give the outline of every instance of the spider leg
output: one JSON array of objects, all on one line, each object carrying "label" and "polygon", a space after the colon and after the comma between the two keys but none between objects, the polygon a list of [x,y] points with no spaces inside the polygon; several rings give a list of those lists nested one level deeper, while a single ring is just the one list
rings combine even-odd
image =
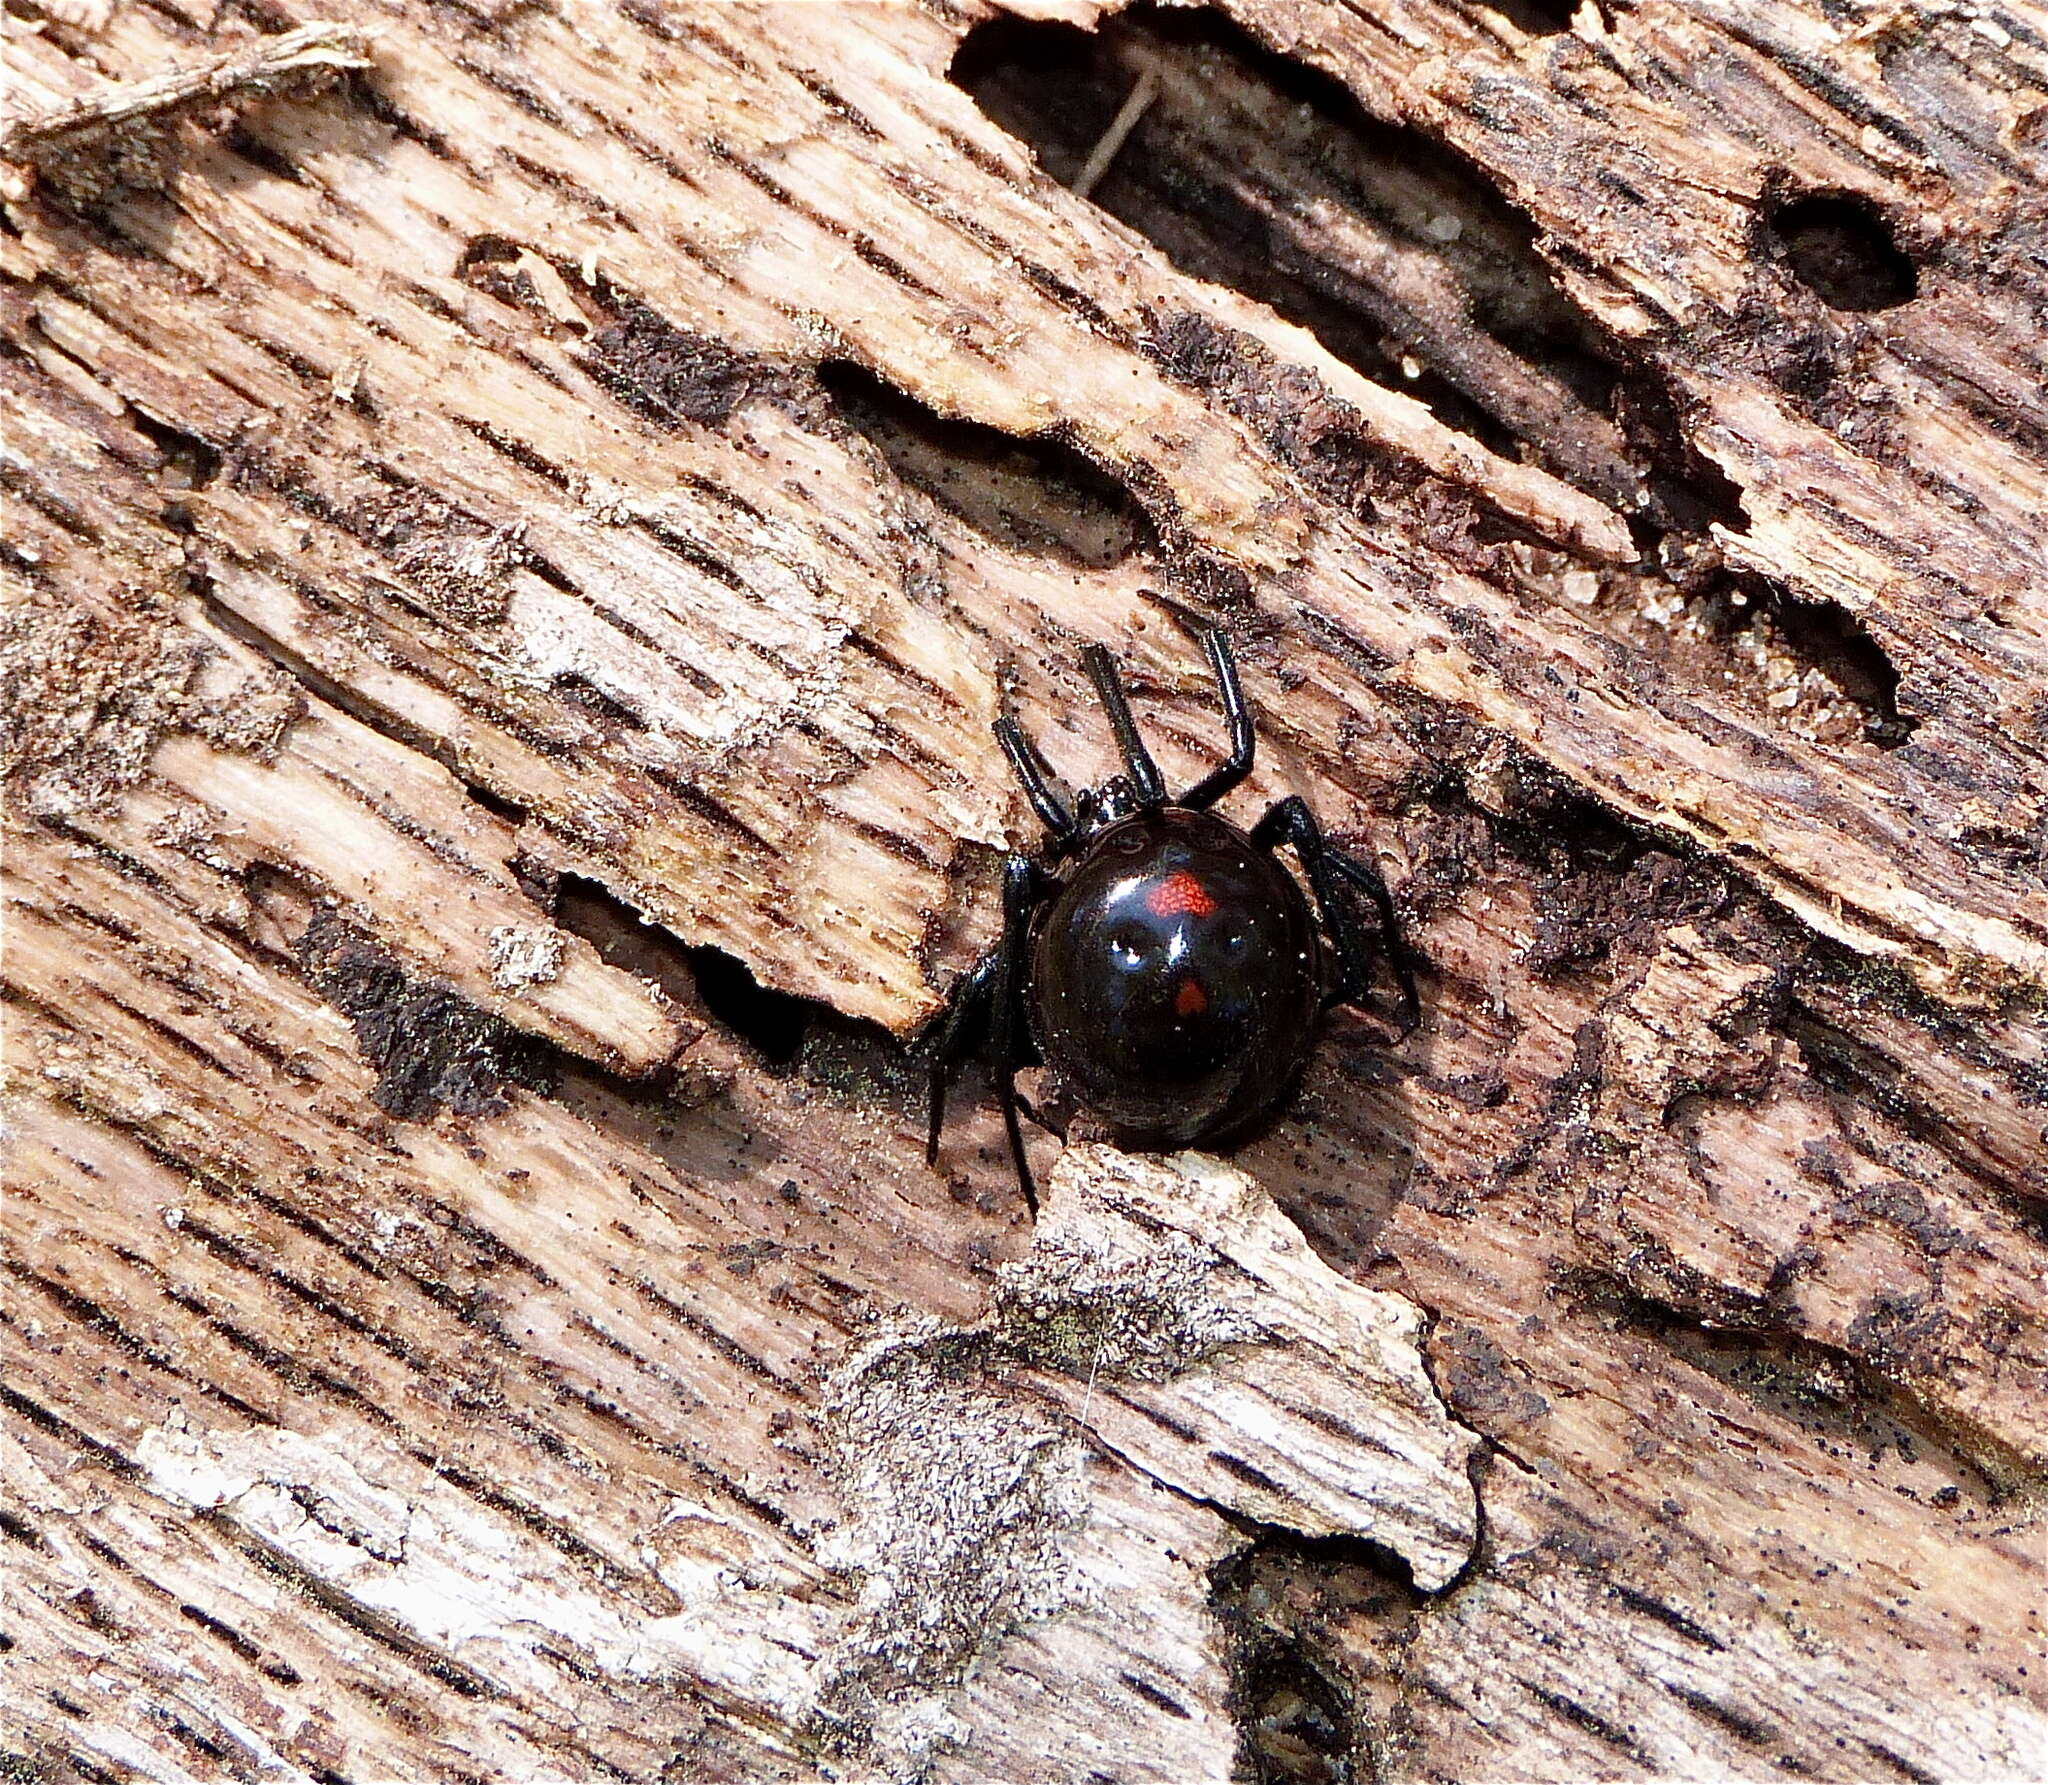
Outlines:
[{"label": "spider leg", "polygon": [[1325,841],[1325,857],[1341,875],[1367,894],[1373,903],[1380,926],[1380,950],[1394,975],[1401,997],[1392,1021],[1402,1038],[1412,1032],[1420,1020],[1420,1002],[1410,954],[1402,938],[1389,889],[1382,875],[1370,864]]},{"label": "spider leg", "polygon": [[1065,849],[1072,841],[1075,828],[1073,815],[1050,786],[1048,766],[1015,717],[1006,714],[995,722],[994,733],[1026,793],[1033,811],[1050,835],[1055,852]]},{"label": "spider leg", "polygon": [[[1384,956],[1394,974],[1402,996],[1391,1020],[1403,1036],[1419,1021],[1419,996],[1388,888],[1376,869],[1327,841],[1312,811],[1298,795],[1277,801],[1250,833],[1254,843],[1271,850],[1283,842],[1291,844],[1301,862],[1338,961],[1338,981],[1324,1003],[1349,1003],[1377,1014],[1369,1000],[1374,960]],[[1346,892],[1346,883],[1365,892],[1376,910],[1378,935],[1368,937]]]},{"label": "spider leg", "polygon": [[985,1015],[997,960],[997,950],[990,950],[954,984],[940,1013],[911,1044],[913,1053],[923,1053],[929,1060],[928,1102],[929,1116],[926,1156],[927,1167],[936,1167],[947,1094],[957,1068],[973,1049],[978,1021]]},{"label": "spider leg", "polygon": [[1035,1217],[1038,1207],[1035,1185],[1023,1144],[1014,1084],[1023,1020],[1024,961],[1031,915],[1044,889],[1044,874],[1029,858],[1012,855],[1006,864],[1004,880],[1004,924],[1001,939],[956,983],[942,1012],[913,1045],[929,1057],[927,1164],[936,1166],[947,1092],[956,1069],[985,1034],[990,1065],[1015,1167],[1028,1206]]},{"label": "spider leg", "polygon": [[1142,809],[1150,809],[1166,804],[1166,790],[1159,771],[1141,739],[1112,655],[1101,645],[1090,645],[1082,651],[1083,664],[1094,684],[1111,723],[1127,777]]},{"label": "spider leg", "polygon": [[1178,804],[1195,809],[1206,809],[1241,783],[1253,769],[1256,739],[1252,717],[1245,702],[1228,639],[1220,629],[1211,629],[1204,638],[1230,732],[1230,753],[1227,759],[1184,794]]},{"label": "spider leg", "polygon": [[1043,891],[1043,877],[1037,865],[1028,858],[1013,855],[1006,865],[1004,881],[1004,930],[996,955],[992,989],[991,1070],[1017,1175],[1032,1217],[1038,1214],[1038,1199],[1020,1128],[1014,1078],[1024,1023],[1025,962],[1031,915]]}]

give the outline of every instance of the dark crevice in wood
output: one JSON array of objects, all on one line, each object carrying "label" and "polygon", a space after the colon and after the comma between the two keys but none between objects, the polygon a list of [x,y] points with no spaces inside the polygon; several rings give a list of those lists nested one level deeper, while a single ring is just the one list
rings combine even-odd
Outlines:
[{"label": "dark crevice in wood", "polygon": [[353,103],[399,138],[416,144],[437,160],[464,165],[464,160],[445,136],[421,123],[402,110],[373,78],[363,77],[351,82],[349,90]]},{"label": "dark crevice in wood", "polygon": [[649,515],[642,514],[635,517],[635,526],[672,555],[737,594],[759,600],[758,593],[742,572],[726,562],[689,535]]},{"label": "dark crevice in wood", "polygon": [[589,1577],[655,1616],[672,1615],[677,1608],[673,1593],[645,1571],[624,1566],[576,1533],[567,1523],[521,1497],[452,1462],[415,1451],[415,1458],[464,1494],[525,1529],[579,1566]]},{"label": "dark crevice in wood", "polygon": [[474,781],[447,740],[375,701],[352,686],[316,667],[312,662],[238,611],[221,594],[216,580],[202,571],[189,572],[190,586],[209,622],[265,658],[312,694],[371,731],[434,762],[461,783],[468,796],[484,810],[516,827],[529,821],[529,809],[508,796]]},{"label": "dark crevice in wood", "polygon": [[1390,1647],[1403,1646],[1425,1604],[1397,1555],[1359,1540],[1309,1538],[1268,1528],[1263,1536],[1212,1570],[1210,1604],[1221,1623],[1230,1682],[1226,1703],[1238,1730],[1238,1776],[1257,1785],[1322,1785],[1379,1778],[1377,1757],[1386,1734],[1331,1642],[1331,1626],[1364,1619],[1387,1631]]},{"label": "dark crevice in wood", "polygon": [[[516,829],[526,824],[531,816],[529,807],[492,789],[465,779],[464,790],[468,798],[498,820]],[[518,871],[516,862],[513,871]]]},{"label": "dark crevice in wood", "polygon": [[1678,1682],[1666,1679],[1659,1682],[1663,1688],[1701,1717],[1722,1727],[1747,1744],[1767,1748],[1782,1739],[1772,1726],[1742,1710]]},{"label": "dark crevice in wood", "polygon": [[771,1067],[787,1068],[796,1062],[815,1021],[846,1022],[828,1005],[763,986],[739,959],[710,945],[692,945],[637,914],[600,883],[579,875],[565,874],[559,878],[553,915],[562,928],[591,942],[607,963],[651,979],[685,1010],[701,1012],[744,1041]]},{"label": "dark crevice in wood", "polygon": [[160,1708],[155,1720],[193,1754],[244,1779],[255,1779],[258,1775],[255,1770],[256,1756],[240,1744],[214,1738],[195,1728],[170,1711]]},{"label": "dark crevice in wood", "polygon": [[[159,487],[171,493],[206,489],[218,476],[224,458],[220,450],[199,435],[130,403],[126,416],[129,424],[154,444],[162,459],[155,473]],[[189,531],[190,524],[181,502],[174,498],[167,506],[166,520],[179,531]]]},{"label": "dark crevice in wood", "polygon": [[1928,1463],[1947,1479],[1931,1499],[1938,1506],[1966,1505],[1996,1514],[2015,1493],[2039,1484],[2043,1473],[1989,1434],[1961,1430],[1913,1393],[1880,1342],[1865,1356],[1789,1331],[1769,1298],[1703,1290],[1684,1304],[1603,1271],[1574,1267],[1556,1272],[1557,1289],[1573,1306],[1652,1339],[1680,1361],[1713,1378],[1778,1421],[1803,1432],[1833,1456],[1880,1473],[1891,1458],[1902,1464]]},{"label": "dark crevice in wood", "polygon": [[238,118],[228,128],[221,139],[225,147],[252,167],[274,178],[296,185],[307,185],[305,175],[279,148],[256,133],[245,119]]},{"label": "dark crevice in wood", "polygon": [[[1808,962],[1810,970],[1804,985],[1816,1007],[1832,1003],[1846,1014],[1871,1003],[1937,1038],[1943,1048],[2002,1078],[2013,1098],[2028,1108],[2048,1110],[2048,1060],[2005,1052],[1989,1043],[1970,1016],[1943,1005],[1889,962],[1859,954],[1840,942],[1818,942]],[[2031,1001],[2010,1013],[2015,1018],[2038,1006]]]},{"label": "dark crevice in wood", "polygon": [[[373,1422],[387,1427],[397,1423],[392,1412],[328,1370],[304,1362],[214,1310],[202,1296],[166,1287],[165,1298],[205,1324],[233,1348],[268,1372],[300,1398],[318,1389],[364,1414]],[[117,1248],[115,1253],[134,1270],[149,1268],[140,1255]],[[278,1419],[265,1415],[265,1423],[278,1424]]]},{"label": "dark crevice in wood", "polygon": [[1783,195],[1764,212],[1763,242],[1796,278],[1833,309],[1854,312],[1882,311],[1910,301],[1919,294],[1918,268],[1900,246],[1893,225],[1867,198],[1849,192],[1813,192]]},{"label": "dark crevice in wood", "polygon": [[802,1388],[779,1373],[764,1360],[741,1345],[709,1320],[643,1278],[634,1281],[634,1289],[652,1305],[697,1336],[739,1370],[794,1402],[802,1403]]},{"label": "dark crevice in wood", "polygon": [[1727,1645],[1686,1614],[1651,1595],[1620,1582],[1610,1582],[1607,1589],[1611,1597],[1631,1611],[1660,1624],[1710,1652],[1726,1652]]},{"label": "dark crevice in wood", "polygon": [[55,567],[39,557],[29,555],[16,545],[4,538],[0,538],[0,567],[24,579],[45,585],[52,581]]},{"label": "dark crevice in wood", "polygon": [[1944,1785],[1942,1777],[1906,1759],[1887,1746],[1859,1736],[1857,1740],[1860,1746],[1891,1773],[1913,1785]]},{"label": "dark crevice in wood", "polygon": [[365,1606],[274,1545],[241,1525],[226,1510],[203,1508],[193,1514],[257,1566],[338,1622],[375,1642],[467,1699],[495,1699],[504,1696],[489,1680],[412,1635],[395,1620]]},{"label": "dark crevice in wood", "polygon": [[1755,53],[1761,63],[1775,66],[1825,106],[1856,125],[1877,131],[1915,164],[1931,168],[1939,165],[1927,139],[1834,65],[1835,58],[1822,46],[1787,29],[1770,30],[1771,12],[1748,15],[1732,14],[1719,20],[1719,29]]},{"label": "dark crevice in wood", "polygon": [[841,94],[813,70],[792,69],[792,75],[829,113],[847,123],[855,132],[871,141],[883,141],[882,132]]},{"label": "dark crevice in wood", "polygon": [[167,1351],[132,1334],[104,1305],[14,1260],[0,1258],[0,1267],[53,1302],[73,1323],[95,1333],[110,1346],[230,1409],[256,1426],[276,1425],[274,1418],[205,1376],[183,1368]]},{"label": "dark crevice in wood", "polygon": [[567,490],[570,486],[569,474],[531,446],[503,432],[482,419],[453,414],[450,419],[509,462],[558,489]]},{"label": "dark crevice in wood", "polygon": [[1668,375],[1653,361],[1641,361],[1622,374],[1613,391],[1613,414],[1628,447],[1646,469],[1645,492],[1649,500],[1642,510],[1622,513],[1648,563],[1659,563],[1669,550],[1662,545],[1667,536],[1684,546],[1705,538],[1714,524],[1739,535],[1751,529],[1741,486],[1694,445]]},{"label": "dark crevice in wood", "polygon": [[[1000,17],[968,35],[950,74],[996,122],[1028,144],[1054,179],[1073,184],[1141,80],[1157,80],[1158,91],[1088,196],[1159,247],[1183,271],[1242,292],[1309,330],[1337,357],[1376,382],[1420,398],[1446,423],[1512,458],[1518,443],[1620,504],[1637,483],[1606,423],[1619,371],[1594,329],[1561,294],[1535,246],[1535,229],[1463,156],[1417,131],[1371,117],[1337,80],[1267,48],[1216,9],[1186,11],[1139,4],[1093,31]],[[1539,375],[1549,400],[1544,413],[1500,379],[1516,366]],[[1358,230],[1359,243],[1347,243],[1321,222],[1331,214]]]},{"label": "dark crevice in wood", "polygon": [[536,160],[508,147],[501,147],[498,152],[503,159],[529,176],[535,183],[548,189],[582,209],[590,220],[630,235],[639,233],[637,223],[597,193],[560,169]]},{"label": "dark crevice in wood", "polygon": [[593,715],[600,723],[635,732],[645,732],[649,724],[638,711],[601,688],[585,673],[575,670],[558,671],[551,679],[550,686],[567,701]]},{"label": "dark crevice in wood", "polygon": [[874,444],[899,478],[922,491],[984,537],[1015,550],[1050,554],[1089,568],[1106,568],[1137,552],[1157,549],[1156,530],[1132,491],[1070,446],[1046,437],[1023,439],[974,422],[944,417],[855,364],[835,360],[822,363],[816,373],[839,418]]},{"label": "dark crevice in wood", "polygon": [[10,491],[38,513],[64,531],[87,545],[98,546],[102,543],[99,533],[92,523],[45,489],[26,472],[12,464],[0,463],[0,488]]},{"label": "dark crevice in wood", "polygon": [[518,109],[537,121],[565,134],[569,133],[566,121],[552,105],[507,73],[481,58],[465,54],[459,54],[451,58],[457,66],[509,100]]},{"label": "dark crevice in wood", "polygon": [[34,1525],[18,1514],[4,1507],[0,1507],[0,1535],[33,1550],[47,1552],[48,1546]]},{"label": "dark crevice in wood", "polygon": [[1483,7],[1500,15],[1525,34],[1532,37],[1546,37],[1568,32],[1580,0],[1479,0]]},{"label": "dark crevice in wood", "polygon": [[802,1049],[810,1021],[821,1006],[817,1003],[761,985],[744,963],[733,956],[706,944],[689,950],[698,995],[712,1015],[756,1049],[771,1065],[784,1066],[793,1063]]},{"label": "dark crevice in wood", "polygon": [[96,1464],[123,1478],[138,1479],[145,1473],[140,1466],[113,1448],[6,1383],[0,1380],[0,1406],[59,1441],[69,1445]]},{"label": "dark crevice in wood", "polygon": [[1532,1681],[1520,1680],[1522,1686],[1557,1715],[1628,1758],[1635,1765],[1647,1770],[1653,1769],[1655,1763],[1628,1732],[1616,1727],[1596,1712],[1565,1695]]},{"label": "dark crevice in wood", "polygon": [[178,1607],[182,1616],[214,1637],[240,1658],[280,1684],[297,1686],[303,1678],[289,1663],[268,1656],[261,1647],[237,1629],[195,1604],[183,1603]]},{"label": "dark crevice in wood", "polygon": [[276,1265],[265,1263],[260,1255],[238,1241],[214,1230],[203,1220],[188,1212],[181,1223],[180,1232],[192,1237],[229,1265],[262,1279],[381,1350],[421,1377],[432,1376],[437,1366],[394,1333],[387,1332],[335,1299],[334,1295],[306,1283]]},{"label": "dark crevice in wood", "polygon": [[110,995],[108,1001],[111,1006],[162,1042],[198,1063],[205,1070],[231,1082],[246,1082],[245,1075],[231,1066],[194,1037],[168,1021],[138,1009]]}]

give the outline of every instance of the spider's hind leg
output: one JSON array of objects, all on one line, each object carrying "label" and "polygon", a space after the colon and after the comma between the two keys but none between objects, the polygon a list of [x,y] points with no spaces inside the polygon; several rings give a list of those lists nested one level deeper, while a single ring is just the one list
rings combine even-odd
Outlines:
[{"label": "spider's hind leg", "polygon": [[1165,784],[1138,731],[1113,656],[1101,645],[1088,645],[1082,652],[1083,664],[1096,689],[1112,727],[1127,778],[1141,808],[1152,809],[1167,803]]},{"label": "spider's hind leg", "polygon": [[984,1041],[1015,1167],[1029,1210],[1037,1215],[1037,1194],[1021,1135],[1014,1077],[1022,1046],[1024,973],[1031,915],[1044,889],[1045,875],[1031,859],[1013,854],[1006,863],[1004,879],[1004,926],[1000,941],[955,984],[945,1008],[915,1044],[930,1059],[927,1164],[936,1166],[947,1091],[958,1065]]},{"label": "spider's hind leg", "polygon": [[[1325,858],[1341,875],[1371,898],[1378,921],[1380,934],[1379,952],[1393,974],[1400,996],[1390,1020],[1401,1037],[1413,1032],[1420,1019],[1420,1001],[1411,958],[1402,936],[1389,889],[1383,877],[1374,866],[1325,841]],[[1369,978],[1371,964],[1369,959],[1364,965]]]},{"label": "spider's hind leg", "polygon": [[911,1041],[911,1052],[923,1055],[928,1063],[928,1126],[926,1164],[936,1167],[948,1089],[959,1065],[974,1052],[986,1018],[998,951],[992,949],[955,982],[940,1013]]},{"label": "spider's hind leg", "polygon": [[1204,638],[1230,734],[1230,751],[1227,759],[1183,795],[1178,803],[1194,809],[1206,809],[1241,783],[1255,766],[1256,735],[1252,718],[1245,701],[1227,636],[1219,629],[1211,629]]},{"label": "spider's hind leg", "polygon": [[[1253,842],[1268,849],[1290,843],[1301,862],[1337,960],[1338,980],[1325,1003],[1349,1003],[1388,1019],[1403,1037],[1415,1028],[1420,1013],[1419,994],[1390,893],[1382,876],[1369,864],[1329,842],[1309,806],[1297,795],[1277,801],[1251,832]],[[1393,1013],[1377,1010],[1370,1000],[1374,964],[1384,958],[1399,988],[1399,1001]],[[1377,920],[1376,935],[1366,933],[1347,889],[1363,891],[1372,904]]]},{"label": "spider's hind leg", "polygon": [[1051,786],[1049,768],[1040,752],[1014,717],[1006,714],[995,722],[994,732],[1035,813],[1047,831],[1055,852],[1063,851],[1072,844],[1076,827],[1073,815]]}]

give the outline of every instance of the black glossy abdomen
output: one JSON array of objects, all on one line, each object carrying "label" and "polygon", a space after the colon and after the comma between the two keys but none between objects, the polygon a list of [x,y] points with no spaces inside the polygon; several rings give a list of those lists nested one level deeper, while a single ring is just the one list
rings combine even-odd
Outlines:
[{"label": "black glossy abdomen", "polygon": [[1105,830],[1056,896],[1039,909],[1033,935],[1031,1023],[1040,1051],[1074,1095],[1111,1123],[1129,1144],[1151,1147],[1186,1145],[1249,1121],[1276,1103],[1300,1070],[1313,1044],[1321,1000],[1320,942],[1306,901],[1295,879],[1237,828],[1206,813],[1171,807],[1121,821]]}]

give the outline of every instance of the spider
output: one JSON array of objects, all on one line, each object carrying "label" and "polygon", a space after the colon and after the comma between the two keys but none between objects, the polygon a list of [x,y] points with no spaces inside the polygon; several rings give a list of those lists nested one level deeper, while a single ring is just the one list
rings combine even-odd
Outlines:
[{"label": "spider", "polygon": [[[1004,866],[1002,938],[959,980],[917,1045],[930,1061],[928,1164],[936,1166],[949,1084],[961,1061],[985,1046],[1020,1184],[1034,1214],[1038,1198],[1021,1137],[1014,1074],[1029,1044],[1078,1102],[1104,1119],[1122,1146],[1170,1150],[1244,1129],[1274,1109],[1312,1052],[1321,1011],[1342,1002],[1386,1017],[1369,1002],[1376,960],[1386,959],[1401,994],[1390,1020],[1404,1036],[1419,1018],[1419,1000],[1385,882],[1374,868],[1329,842],[1303,798],[1286,796],[1245,832],[1209,810],[1252,771],[1256,735],[1226,636],[1211,629],[1204,641],[1230,731],[1229,757],[1180,796],[1171,797],[1137,730],[1115,663],[1105,647],[1087,646],[1082,658],[1115,734],[1124,772],[1076,795],[1071,811],[1049,784],[1049,767],[1012,715],[997,720],[994,732],[1048,837],[1040,860],[1012,853]],[[1292,846],[1315,906],[1273,852]],[[1353,889],[1371,900],[1377,932],[1362,924]]]}]

